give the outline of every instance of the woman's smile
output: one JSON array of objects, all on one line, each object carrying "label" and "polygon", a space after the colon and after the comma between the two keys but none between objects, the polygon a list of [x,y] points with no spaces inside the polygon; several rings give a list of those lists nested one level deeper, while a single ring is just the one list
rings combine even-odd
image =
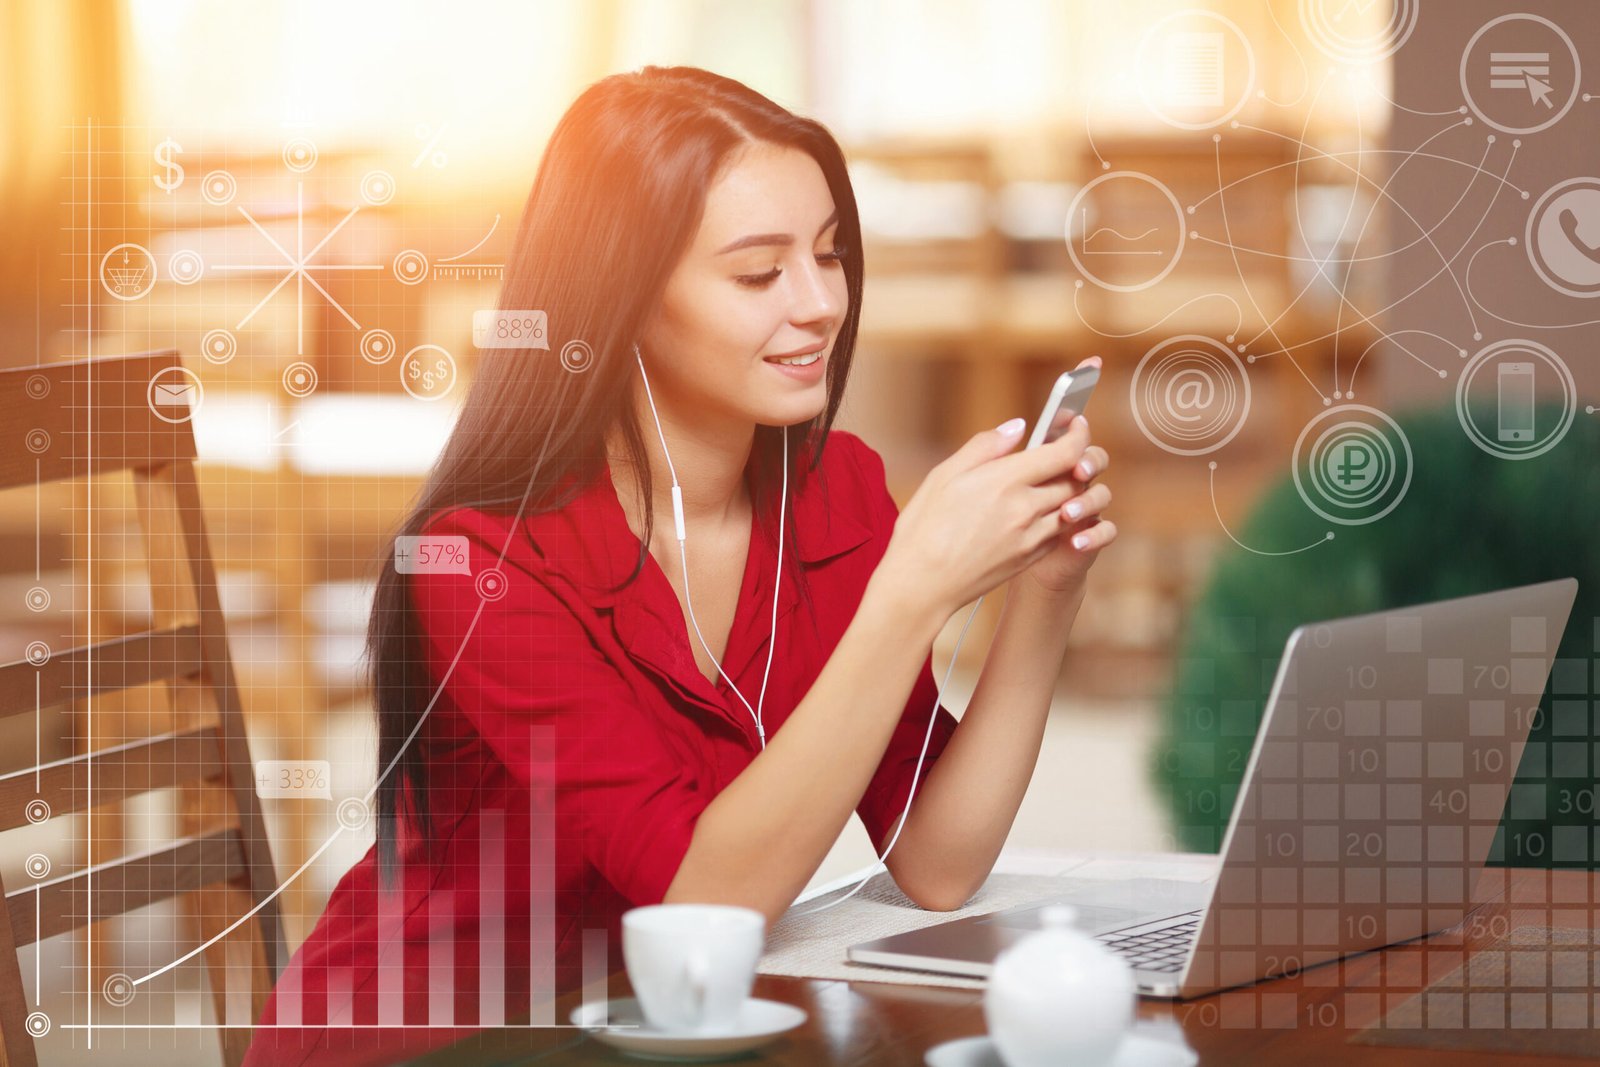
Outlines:
[{"label": "woman's smile", "polygon": [[823,341],[804,349],[800,349],[788,354],[763,357],[763,361],[790,378],[810,383],[822,380],[826,367],[826,352],[829,342]]}]

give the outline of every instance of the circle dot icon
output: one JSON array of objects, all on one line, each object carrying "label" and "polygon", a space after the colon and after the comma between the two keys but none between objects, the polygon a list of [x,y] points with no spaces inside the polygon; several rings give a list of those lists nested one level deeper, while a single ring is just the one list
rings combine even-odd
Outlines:
[{"label": "circle dot icon", "polygon": [[318,375],[314,366],[304,361],[296,361],[289,364],[282,373],[282,382],[285,389],[293,397],[302,398],[314,392],[318,383]]},{"label": "circle dot icon", "polygon": [[169,259],[168,272],[174,282],[181,285],[191,285],[200,280],[204,271],[204,263],[198,252],[186,249],[175,252]]},{"label": "circle dot icon", "polygon": [[107,1002],[118,1007],[123,1007],[131,1003],[135,997],[137,988],[130,976],[122,973],[116,973],[107,977],[102,987],[103,995]]},{"label": "circle dot icon", "polygon": [[285,166],[293,171],[301,173],[307,172],[315,166],[318,156],[317,147],[307,138],[295,138],[288,142],[283,149],[282,156]]},{"label": "circle dot icon", "polygon": [[201,344],[202,354],[207,361],[219,365],[228,363],[237,353],[237,340],[229,330],[217,328],[209,331],[203,336]]},{"label": "circle dot icon", "polygon": [[42,799],[35,799],[26,804],[24,812],[25,816],[30,823],[36,824],[44,822],[50,817],[51,811],[50,805]]},{"label": "circle dot icon", "polygon": [[381,329],[370,329],[363,334],[359,344],[359,350],[364,360],[374,365],[381,365],[392,359],[396,351],[395,340],[388,331]]},{"label": "circle dot icon", "polygon": [[395,180],[389,172],[382,170],[374,170],[365,174],[361,180],[360,187],[361,196],[372,206],[381,206],[391,201],[395,194]]},{"label": "circle dot icon", "polygon": [[51,1031],[51,1020],[46,1013],[36,1011],[29,1014],[25,1020],[25,1027],[31,1037],[37,1038],[45,1036]]},{"label": "circle dot icon", "polygon": [[348,830],[359,831],[366,827],[370,820],[371,814],[368,806],[362,799],[355,797],[348,797],[338,803],[336,811],[336,818],[340,825]]},{"label": "circle dot icon", "polygon": [[202,179],[201,190],[203,199],[215,206],[224,206],[232,201],[237,192],[237,181],[229,171],[221,169],[209,171]]},{"label": "circle dot icon", "polygon": [[429,270],[429,262],[425,254],[415,249],[406,249],[396,255],[393,262],[393,270],[397,280],[406,285],[417,285],[427,278]]},{"label": "circle dot icon", "polygon": [[506,576],[503,571],[498,568],[490,568],[480,573],[475,580],[475,585],[480,596],[487,602],[494,602],[503,598],[506,594],[508,587]]},{"label": "circle dot icon", "polygon": [[580,339],[574,339],[565,343],[559,353],[559,358],[564,368],[570,372],[579,373],[587,370],[594,362],[594,353],[592,347],[589,343]]}]

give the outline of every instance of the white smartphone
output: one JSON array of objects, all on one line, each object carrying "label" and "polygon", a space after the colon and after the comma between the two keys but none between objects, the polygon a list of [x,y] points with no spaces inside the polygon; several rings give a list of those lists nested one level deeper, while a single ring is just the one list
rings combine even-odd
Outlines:
[{"label": "white smartphone", "polygon": [[1026,447],[1032,449],[1055,439],[1065,433],[1073,418],[1083,412],[1090,395],[1100,376],[1099,367],[1084,367],[1060,375],[1056,380]]}]

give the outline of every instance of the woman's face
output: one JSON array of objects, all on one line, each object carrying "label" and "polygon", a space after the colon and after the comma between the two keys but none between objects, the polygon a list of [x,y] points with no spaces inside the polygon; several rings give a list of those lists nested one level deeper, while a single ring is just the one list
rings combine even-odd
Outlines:
[{"label": "woman's face", "polygon": [[[834,238],[838,228],[833,198],[817,161],[801,150],[757,142],[736,153],[708,191],[700,229],[668,280],[660,310],[645,330],[641,345],[655,399],[666,397],[681,417],[703,425],[791,425],[814,418],[827,407],[826,372],[838,330],[849,306],[846,279]],[[771,357],[816,349],[813,365],[784,368]]]}]

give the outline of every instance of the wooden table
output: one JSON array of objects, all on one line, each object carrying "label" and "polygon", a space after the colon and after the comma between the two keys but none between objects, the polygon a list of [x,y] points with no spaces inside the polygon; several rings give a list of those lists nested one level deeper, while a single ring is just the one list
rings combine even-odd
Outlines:
[{"label": "wooden table", "polygon": [[[1568,1056],[1370,1045],[1350,1040],[1382,1014],[1386,997],[1403,1001],[1470,955],[1496,949],[1506,931],[1530,925],[1589,930],[1600,922],[1600,871],[1490,870],[1478,895],[1485,901],[1462,925],[1429,938],[1311,969],[1299,975],[1178,1003],[1140,1001],[1141,1020],[1175,1019],[1203,1064],[1295,1065],[1342,1064],[1393,1067],[1435,1064],[1457,1067],[1578,1063]],[[922,1065],[925,1051],[947,1040],[984,1033],[981,992],[972,990],[758,976],[754,995],[801,1006],[809,1015],[808,1023],[762,1051],[733,1062],[780,1065]],[[551,1064],[646,1064],[569,1029],[506,1029],[485,1031],[417,1062],[431,1065],[524,1062]],[[1591,1028],[1568,1034],[1600,1057],[1600,992],[1592,992]],[[631,995],[624,973],[610,975],[610,996]],[[577,1001],[575,994],[557,1009],[564,1020]],[[1591,947],[1590,976],[1600,964]]]}]

